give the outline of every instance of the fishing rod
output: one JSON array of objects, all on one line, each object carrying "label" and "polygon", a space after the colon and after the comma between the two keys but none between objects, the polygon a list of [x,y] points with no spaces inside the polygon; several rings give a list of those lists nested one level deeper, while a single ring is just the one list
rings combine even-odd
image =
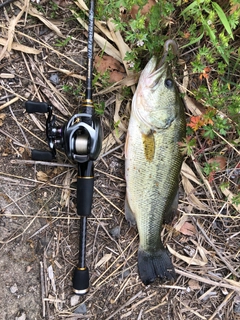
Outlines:
[{"label": "fishing rod", "polygon": [[44,102],[28,101],[25,104],[26,111],[29,113],[48,113],[46,124],[46,134],[50,151],[32,150],[32,159],[39,161],[51,161],[56,159],[56,149],[64,150],[69,159],[77,163],[78,170],[77,179],[77,213],[80,217],[79,248],[79,254],[78,263],[73,276],[73,291],[77,294],[81,295],[87,293],[89,289],[89,271],[86,262],[86,249],[87,219],[91,213],[91,209],[93,198],[94,176],[94,162],[100,153],[102,144],[102,131],[99,118],[95,116],[94,108],[92,98],[92,84],[93,62],[94,30],[94,18],[95,4],[94,0],[90,0],[88,35],[87,69],[85,98],[82,102],[79,109],[79,113],[72,116],[69,121],[61,127],[55,126],[56,118],[53,114],[52,106]]}]

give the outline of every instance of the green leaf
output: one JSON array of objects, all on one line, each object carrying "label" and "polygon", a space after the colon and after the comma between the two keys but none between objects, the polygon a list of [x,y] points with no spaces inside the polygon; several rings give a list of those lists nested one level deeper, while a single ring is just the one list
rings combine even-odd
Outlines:
[{"label": "green leaf", "polygon": [[231,37],[233,39],[234,39],[230,25],[226,16],[224,12],[220,6],[215,2],[212,2],[212,5],[214,9],[222,23],[227,32]]},{"label": "green leaf", "polygon": [[192,40],[187,44],[181,47],[181,49],[182,49],[191,45],[199,41],[200,41],[204,34],[203,32],[199,37],[195,38]]},{"label": "green leaf", "polygon": [[196,1],[196,0],[194,1],[182,11],[180,15],[183,15],[190,10],[197,6],[200,6],[198,5],[206,0],[202,0]]}]

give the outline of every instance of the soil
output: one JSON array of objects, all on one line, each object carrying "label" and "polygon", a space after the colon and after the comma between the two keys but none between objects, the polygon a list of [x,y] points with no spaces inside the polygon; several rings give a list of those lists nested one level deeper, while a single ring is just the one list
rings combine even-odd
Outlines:
[{"label": "soil", "polygon": [[[7,51],[0,63],[0,111],[2,115],[0,131],[0,242],[1,246],[0,267],[1,272],[0,285],[0,320],[79,319],[126,319],[130,320],[151,319],[198,319],[225,320],[237,319],[240,304],[239,269],[239,214],[230,203],[218,197],[218,188],[213,186],[215,196],[213,200],[204,185],[195,185],[195,194],[208,208],[204,213],[194,202],[190,203],[188,196],[181,183],[180,191],[179,212],[171,224],[164,226],[161,237],[173,250],[172,258],[177,271],[178,279],[174,284],[160,283],[157,279],[152,285],[144,286],[139,279],[137,268],[138,235],[136,229],[130,226],[124,218],[125,182],[124,177],[124,151],[125,131],[116,132],[112,143],[111,137],[114,127],[116,92],[111,92],[103,96],[97,94],[101,87],[94,87],[96,104],[105,101],[105,109],[101,117],[104,134],[104,147],[100,156],[95,162],[95,186],[91,218],[87,221],[87,238],[86,259],[90,274],[90,291],[84,296],[76,296],[72,290],[72,275],[78,259],[79,229],[79,218],[76,213],[76,165],[65,156],[64,152],[58,152],[56,161],[44,163],[31,160],[31,149],[48,150],[45,132],[45,114],[32,115],[26,114],[24,104],[26,100],[51,101],[59,125],[63,125],[77,110],[84,95],[85,82],[71,74],[85,76],[86,56],[86,33],[69,11],[70,1],[62,1],[58,12],[67,19],[51,18],[51,8],[42,0],[43,15],[59,28],[67,39],[69,33],[73,37],[66,45],[56,46],[62,40],[56,33],[30,14],[22,15],[15,28],[14,41],[41,51],[38,55],[15,50]],[[6,38],[10,19],[17,16],[21,10],[13,3],[0,10],[1,37]],[[186,215],[195,232],[185,234],[177,228]],[[128,101],[124,101],[119,112],[129,117]],[[186,263],[176,252],[183,256],[198,259],[194,264]],[[237,156],[233,151],[229,151],[229,157]],[[69,70],[69,76],[60,70]],[[100,51],[96,44],[96,52]]]}]

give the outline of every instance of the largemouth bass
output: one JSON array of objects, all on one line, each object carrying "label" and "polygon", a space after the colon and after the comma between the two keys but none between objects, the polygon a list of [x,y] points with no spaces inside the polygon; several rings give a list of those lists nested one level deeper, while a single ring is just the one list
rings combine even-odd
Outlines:
[{"label": "largemouth bass", "polygon": [[138,269],[141,280],[146,285],[152,282],[158,277],[162,280],[168,280],[173,281],[176,277],[169,253],[164,247],[160,237],[163,221],[168,219],[177,208],[178,198],[179,177],[182,161],[182,157],[178,143],[185,135],[185,119],[184,106],[181,100],[166,59],[166,51],[169,45],[177,44],[171,40],[165,44],[165,51],[159,66],[156,57],[152,57],[141,74],[136,91],[133,98],[130,120],[127,135],[125,151],[125,174],[127,189],[126,188],[125,216],[132,224],[136,223],[139,232]]}]

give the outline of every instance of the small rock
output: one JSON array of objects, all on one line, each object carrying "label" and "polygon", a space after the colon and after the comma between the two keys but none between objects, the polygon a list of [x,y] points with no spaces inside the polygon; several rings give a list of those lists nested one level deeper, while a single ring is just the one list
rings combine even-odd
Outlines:
[{"label": "small rock", "polygon": [[70,302],[71,306],[75,306],[79,301],[80,296],[78,295],[73,295],[70,300]]},{"label": "small rock", "polygon": [[123,270],[122,275],[121,273],[121,278],[124,279],[130,274],[130,270],[128,268],[127,270]]},{"label": "small rock", "polygon": [[87,313],[87,310],[86,305],[87,304],[83,303],[79,305],[74,311],[75,314],[83,314],[83,315]]},{"label": "small rock", "polygon": [[14,285],[10,287],[10,292],[13,294],[17,292],[18,290],[17,284],[15,283]]},{"label": "small rock", "polygon": [[110,230],[109,231],[112,236],[116,238],[119,238],[120,236],[120,226],[117,226],[115,227]]},{"label": "small rock", "polygon": [[55,85],[59,84],[60,80],[59,81],[59,77],[57,73],[53,73],[52,75],[51,73],[50,80],[54,85]]}]

